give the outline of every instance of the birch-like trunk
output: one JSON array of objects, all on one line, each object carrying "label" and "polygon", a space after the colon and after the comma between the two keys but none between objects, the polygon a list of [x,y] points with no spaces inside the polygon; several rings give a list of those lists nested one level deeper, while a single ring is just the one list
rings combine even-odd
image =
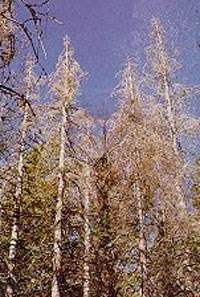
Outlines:
[{"label": "birch-like trunk", "polygon": [[61,265],[62,253],[61,249],[62,241],[62,215],[63,203],[63,199],[65,188],[65,157],[66,135],[66,129],[67,119],[66,106],[67,105],[63,104],[62,109],[62,121],[60,139],[60,151],[59,162],[58,185],[58,192],[57,197],[56,210],[54,228],[54,242],[53,253],[54,251],[53,258],[53,274],[51,294],[52,297],[60,297],[60,290],[59,285],[61,274]]},{"label": "birch-like trunk", "polygon": [[[179,154],[177,142],[177,135],[176,131],[174,118],[173,111],[172,101],[170,97],[170,92],[169,87],[166,76],[164,76],[164,90],[166,103],[167,109],[167,116],[169,124],[170,132],[170,137],[171,139],[174,152],[177,157],[179,156]],[[185,214],[186,210],[186,205],[185,205],[183,193],[180,186],[176,183],[175,185],[178,199],[178,203],[180,208],[180,215]]]},{"label": "birch-like trunk", "polygon": [[162,76],[163,82],[164,98],[166,103],[167,115],[168,125],[169,123],[170,136],[175,154],[178,155],[177,138],[174,115],[173,110],[173,105],[172,100],[170,94],[170,89],[167,74],[167,69],[168,65],[166,65],[167,61],[166,60],[165,51],[164,47],[162,34],[160,31],[159,26],[156,21],[155,26],[155,28],[158,39],[160,60],[162,65]]},{"label": "birch-like trunk", "polygon": [[[161,62],[163,67],[163,71],[162,75],[163,83],[164,98],[166,103],[167,117],[168,122],[169,126],[170,136],[174,152],[177,157],[179,156],[178,144],[177,137],[177,133],[175,125],[175,121],[174,108],[172,100],[170,93],[170,88],[166,71],[167,64],[166,66],[166,60],[164,46],[163,42],[162,33],[160,32],[158,23],[155,23],[155,28],[158,39],[159,47],[159,53]],[[180,186],[176,182],[175,186],[177,194],[180,213],[181,215],[185,215],[186,213],[186,207],[182,190]]]},{"label": "birch-like trunk", "polygon": [[[142,296],[145,297],[145,293],[146,277],[147,270],[146,249],[146,241],[144,231],[144,226],[143,205],[143,199],[144,199],[140,185],[139,180],[136,180],[133,186],[133,190],[136,197],[138,206],[139,226],[139,241],[138,245],[139,251],[139,270],[141,278],[141,284],[139,293],[141,297]],[[134,83],[134,78],[133,74],[134,74],[131,69],[131,66],[129,65],[127,81],[127,94],[130,95],[129,100],[131,99],[132,109],[132,113],[136,113],[139,107],[139,102],[140,94],[136,83]],[[136,150],[136,157],[139,165],[140,161],[140,154],[138,150]]]},{"label": "birch-like trunk", "polygon": [[83,203],[84,209],[83,208],[84,226],[84,258],[83,271],[84,275],[83,280],[83,297],[89,297],[90,295],[90,263],[89,265],[90,257],[90,248],[91,244],[90,239],[90,224],[89,220],[90,210],[90,169],[88,165],[87,164],[84,170],[84,179],[85,179]]},{"label": "birch-like trunk", "polygon": [[139,251],[139,261],[140,269],[141,281],[141,285],[139,295],[145,297],[145,292],[146,279],[147,269],[146,248],[146,243],[144,225],[143,205],[143,197],[144,199],[139,183],[139,181],[136,181],[134,185],[134,190],[137,200],[138,206],[139,226],[139,245],[138,243]]},{"label": "birch-like trunk", "polygon": [[[167,105],[167,114],[170,130],[170,135],[174,152],[177,157],[179,156],[179,154],[177,142],[177,135],[176,131],[174,118],[173,111],[172,101],[170,97],[170,92],[168,83],[166,77],[164,77],[164,84],[165,94],[165,98]],[[180,211],[181,215],[186,212],[186,205],[185,205],[183,193],[180,186],[176,183],[175,185],[178,199],[178,203],[180,208]]]},{"label": "birch-like trunk", "polygon": [[24,116],[21,128],[21,142],[19,155],[18,168],[17,172],[18,172],[17,180],[16,184],[15,201],[15,206],[14,210],[13,219],[9,249],[8,262],[8,278],[6,292],[6,296],[11,297],[15,296],[14,295],[14,290],[16,285],[16,281],[14,273],[16,262],[17,246],[19,238],[19,231],[20,211],[21,203],[23,187],[24,167],[24,155],[25,149],[26,139],[28,124],[28,107],[26,103],[25,102],[24,112]]}]

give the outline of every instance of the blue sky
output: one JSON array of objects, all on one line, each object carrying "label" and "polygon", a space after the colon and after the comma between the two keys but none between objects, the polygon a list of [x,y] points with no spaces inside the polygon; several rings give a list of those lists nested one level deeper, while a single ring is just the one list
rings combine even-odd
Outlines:
[{"label": "blue sky", "polygon": [[[195,85],[200,84],[200,0],[51,0],[51,13],[64,23],[61,25],[51,24],[46,33],[46,48],[48,55],[48,59],[46,65],[49,71],[53,70],[58,56],[62,49],[62,38],[66,33],[70,36],[75,51],[75,55],[84,70],[89,73],[88,78],[82,88],[82,95],[80,98],[80,102],[94,113],[100,116],[114,110],[115,101],[111,100],[107,101],[117,82],[115,75],[122,67],[127,54],[133,55],[140,67],[145,62],[144,57],[144,49],[149,43],[150,21],[153,16],[160,17],[167,31],[167,37],[171,44],[179,48],[180,52],[180,60],[183,64],[183,68],[180,79],[186,83]],[[200,115],[200,107],[198,102],[195,102],[195,111]]]}]

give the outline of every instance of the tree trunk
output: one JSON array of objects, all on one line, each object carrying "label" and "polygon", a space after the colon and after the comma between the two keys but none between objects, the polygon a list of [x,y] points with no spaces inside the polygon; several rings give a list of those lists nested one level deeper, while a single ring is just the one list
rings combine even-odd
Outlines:
[{"label": "tree trunk", "polygon": [[[177,142],[177,138],[175,125],[174,120],[173,109],[172,102],[170,96],[170,92],[169,87],[166,76],[164,76],[164,84],[165,94],[165,98],[167,105],[167,116],[169,124],[170,130],[170,137],[171,139],[174,152],[177,157],[179,156],[179,154]],[[186,205],[185,205],[183,193],[181,188],[180,185],[179,186],[175,180],[176,183],[175,186],[177,194],[178,200],[178,205],[181,216],[183,216],[184,218],[186,211]]]},{"label": "tree trunk", "polygon": [[[170,93],[170,88],[168,79],[167,66],[168,66],[166,60],[165,51],[162,34],[159,28],[159,26],[157,22],[155,24],[155,29],[157,36],[158,40],[159,48],[160,61],[163,69],[162,74],[163,85],[164,97],[166,103],[167,117],[168,122],[169,126],[170,136],[174,152],[177,157],[179,156],[178,144],[177,137],[177,133],[175,125],[175,121],[174,108],[172,100]],[[176,183],[175,185],[176,191],[178,195],[178,205],[181,216],[185,216],[186,212],[186,207],[182,190],[180,186]]]},{"label": "tree trunk", "polygon": [[90,245],[91,247],[90,238],[90,227],[89,223],[90,207],[90,169],[88,165],[87,164],[85,170],[84,168],[85,185],[83,202],[84,208],[83,212],[84,211],[83,215],[84,219],[84,259],[83,270],[84,274],[83,283],[83,297],[89,297],[90,293],[90,267],[89,263],[90,257]]},{"label": "tree trunk", "polygon": [[16,264],[17,244],[18,244],[19,236],[19,231],[20,211],[21,203],[23,187],[24,167],[24,156],[26,137],[27,133],[28,115],[28,108],[27,104],[25,104],[24,111],[24,116],[21,128],[21,142],[19,155],[18,168],[18,175],[16,184],[15,201],[15,207],[14,211],[12,228],[11,233],[11,237],[9,249],[8,262],[8,279],[7,283],[6,296],[11,297],[13,297],[15,293],[14,291],[16,283],[14,272]]},{"label": "tree trunk", "polygon": [[61,277],[61,261],[62,255],[61,251],[62,239],[62,215],[63,203],[63,199],[65,188],[65,157],[66,135],[66,130],[65,132],[67,120],[66,106],[67,105],[63,104],[62,109],[62,122],[60,140],[60,151],[59,162],[58,185],[58,190],[56,207],[56,211],[54,228],[54,244],[53,253],[54,251],[53,260],[53,275],[51,295],[53,297],[60,297],[60,291],[59,284]]},{"label": "tree trunk", "polygon": [[139,250],[139,259],[140,271],[141,279],[140,296],[146,297],[145,296],[145,291],[147,268],[146,249],[146,242],[144,228],[144,224],[143,205],[143,198],[144,198],[140,188],[139,181],[136,181],[134,186],[134,190],[137,200],[138,206],[139,226],[139,246],[138,244]]}]

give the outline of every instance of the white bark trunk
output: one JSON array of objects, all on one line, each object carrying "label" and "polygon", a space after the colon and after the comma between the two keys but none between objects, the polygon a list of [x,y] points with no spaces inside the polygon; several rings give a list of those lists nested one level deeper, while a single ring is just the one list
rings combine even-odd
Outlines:
[{"label": "white bark trunk", "polygon": [[155,28],[158,39],[159,47],[159,54],[162,67],[162,75],[163,83],[164,97],[166,104],[167,114],[167,118],[169,125],[170,135],[174,151],[176,155],[178,155],[177,140],[177,135],[176,131],[174,115],[173,110],[173,103],[170,94],[169,82],[168,81],[167,73],[165,72],[168,66],[166,61],[165,52],[162,35],[160,31],[159,26],[156,22],[155,24]]},{"label": "white bark trunk", "polygon": [[26,137],[27,132],[28,116],[28,107],[25,103],[24,116],[21,128],[21,142],[19,155],[18,168],[18,174],[16,186],[15,199],[15,205],[13,221],[11,233],[11,237],[9,249],[8,262],[8,282],[6,292],[6,296],[11,297],[13,297],[14,293],[14,287],[16,282],[14,274],[15,264],[16,266],[16,260],[17,246],[19,238],[19,228],[20,212],[22,193],[23,187],[24,165],[24,156]]},{"label": "white bark trunk", "polygon": [[[167,79],[168,78],[164,77],[164,78],[165,98],[167,106],[167,114],[170,130],[170,135],[174,152],[177,157],[179,156],[179,154],[177,142],[177,135],[176,131],[174,118],[172,101],[170,97],[169,85],[168,84]],[[183,193],[181,187],[176,182],[175,186],[177,194],[178,200],[179,209],[181,216],[184,216],[186,212],[186,205],[185,205]]]},{"label": "white bark trunk", "polygon": [[62,122],[60,140],[60,151],[59,162],[58,185],[58,190],[56,208],[54,236],[54,244],[53,253],[54,251],[53,260],[53,274],[51,294],[52,297],[60,297],[60,290],[59,285],[61,273],[61,265],[62,255],[61,251],[62,237],[62,219],[63,199],[65,187],[65,179],[64,175],[65,167],[65,157],[66,135],[66,130],[65,132],[67,121],[67,117],[66,108],[65,104],[63,104],[62,109]]},{"label": "white bark trunk", "polygon": [[[173,111],[172,100],[171,102],[169,87],[166,77],[164,77],[165,98],[167,105],[167,114],[170,130],[170,135],[174,152],[177,157],[179,156],[179,154],[177,142],[176,128],[175,127]],[[186,205],[185,205],[183,193],[180,186],[176,182],[175,186],[178,199],[178,204],[180,208],[180,214],[184,216],[186,211]]]},{"label": "white bark trunk", "polygon": [[84,221],[84,249],[85,247],[84,256],[84,261],[83,268],[84,274],[83,293],[83,297],[89,297],[90,293],[90,267],[89,263],[90,257],[90,245],[91,247],[90,238],[90,227],[89,223],[90,207],[90,169],[88,165],[87,164],[85,170],[84,168],[85,185],[83,202],[84,208],[84,215],[83,213]]},{"label": "white bark trunk", "polygon": [[137,200],[138,206],[139,226],[139,246],[138,244],[139,250],[139,259],[140,267],[141,281],[141,285],[139,294],[144,297],[146,296],[145,293],[145,286],[147,270],[146,248],[146,243],[144,225],[143,205],[143,198],[144,198],[140,188],[139,181],[136,181],[134,185],[134,189]]},{"label": "white bark trunk", "polygon": [[170,92],[169,87],[166,76],[164,76],[164,89],[165,95],[164,93],[167,109],[167,116],[169,124],[170,130],[170,135],[174,151],[177,156],[179,155],[178,151],[177,140],[176,130],[174,120],[173,108],[172,103],[170,96]]},{"label": "white bark trunk", "polygon": [[[163,39],[159,29],[158,25],[157,23],[155,27],[158,39],[159,47],[159,51],[161,62],[163,66],[163,75],[162,73],[163,79],[164,99],[165,99],[167,112],[167,119],[169,124],[170,136],[174,152],[177,157],[179,156],[178,144],[177,137],[177,133],[175,125],[175,121],[174,108],[171,96],[170,95],[170,89],[168,80],[167,75],[164,71],[165,71],[165,67],[167,67],[165,61],[164,48]],[[182,190],[180,186],[176,182],[175,186],[178,199],[178,205],[180,209],[179,209],[181,216],[185,216],[186,212],[186,207]]]},{"label": "white bark trunk", "polygon": [[[136,180],[133,187],[134,193],[136,197],[138,205],[139,227],[139,241],[138,245],[139,251],[139,270],[141,278],[141,284],[139,292],[140,296],[145,297],[145,286],[147,269],[146,250],[146,241],[144,231],[144,226],[143,205],[143,197],[144,199],[140,185],[139,180]],[[130,66],[127,84],[128,93],[130,94],[131,102],[133,110],[129,110],[135,113],[137,110],[138,106],[139,102],[138,102],[140,95],[136,85],[133,85],[133,78],[131,75],[131,67]],[[137,152],[137,158],[138,164],[140,161],[140,155],[138,151]]]}]

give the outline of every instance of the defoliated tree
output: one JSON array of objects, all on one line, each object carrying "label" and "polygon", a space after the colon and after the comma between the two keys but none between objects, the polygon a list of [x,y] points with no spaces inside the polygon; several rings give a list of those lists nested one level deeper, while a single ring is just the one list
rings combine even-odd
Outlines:
[{"label": "defoliated tree", "polygon": [[19,133],[20,133],[18,159],[17,168],[17,172],[16,187],[14,197],[15,200],[14,205],[13,218],[9,248],[8,263],[8,276],[6,294],[10,297],[14,296],[15,292],[16,280],[15,271],[17,251],[17,247],[19,239],[19,230],[21,211],[21,205],[23,198],[23,182],[25,173],[24,162],[25,153],[27,146],[27,139],[28,131],[30,128],[31,118],[33,117],[32,110],[30,107],[30,103],[33,97],[36,80],[36,78],[33,73],[33,60],[30,58],[27,62],[26,67],[27,65],[26,72],[24,82],[24,86],[26,97],[25,103],[21,106],[22,120],[21,125]]},{"label": "defoliated tree", "polygon": [[69,151],[66,154],[66,149],[70,147],[69,139],[70,129],[72,122],[72,115],[75,110],[75,98],[77,95],[80,83],[81,77],[83,76],[83,72],[78,64],[75,60],[73,56],[73,51],[68,37],[65,37],[64,42],[64,48],[63,52],[60,56],[57,64],[55,73],[52,76],[52,82],[51,89],[60,106],[61,111],[60,134],[60,140],[59,165],[57,177],[58,179],[58,187],[56,209],[54,227],[54,242],[53,271],[53,275],[51,295],[53,297],[60,297],[61,292],[60,291],[61,268],[62,258],[62,224],[63,202],[64,197],[66,189],[66,181],[67,177],[66,172],[66,155]]},{"label": "defoliated tree", "polygon": [[[133,289],[141,296],[146,296],[147,252],[147,246],[145,232],[145,220],[144,220],[146,209],[144,205],[150,203],[145,201],[147,197],[145,194],[147,190],[144,185],[146,179],[145,170],[143,170],[145,155],[148,149],[146,128],[143,120],[144,116],[142,106],[142,96],[139,87],[139,83],[137,80],[135,66],[132,60],[128,59],[127,63],[124,69],[121,73],[121,80],[115,94],[120,98],[120,104],[119,111],[114,115],[113,122],[113,127],[109,132],[108,136],[111,146],[111,162],[118,168],[119,180],[115,195],[117,196],[119,201],[121,200],[123,212],[127,212],[125,222],[122,222],[126,225],[124,232],[131,234],[132,232],[133,240],[130,244],[124,242],[124,250],[120,244],[121,262],[125,263],[128,258],[127,253],[132,254],[134,250],[138,255],[138,262],[133,264],[127,261],[127,267],[122,269],[128,270],[130,265],[136,265],[138,269],[138,273],[135,274],[135,278],[138,279]],[[136,216],[138,220],[138,227],[139,232],[136,232],[134,239],[133,232],[129,228],[130,224],[134,222],[134,216]],[[127,283],[122,285],[127,287],[131,284]],[[132,245],[132,251],[130,251],[130,245]],[[123,236],[120,240],[124,241]],[[132,209],[132,213],[130,213],[130,209]],[[125,250],[129,248],[129,252]],[[128,219],[128,212],[130,216]],[[113,199],[113,201],[118,202]],[[136,243],[138,239],[138,244]]]},{"label": "defoliated tree", "polygon": [[[178,296],[184,293],[188,297],[191,293],[191,283],[187,285],[186,277],[190,264],[189,256],[191,253],[188,243],[190,236],[191,222],[189,218],[184,190],[184,177],[185,171],[183,151],[180,144],[181,134],[187,134],[191,128],[191,133],[195,133],[199,121],[194,119],[187,114],[185,109],[186,101],[192,97],[193,89],[185,86],[178,83],[175,75],[179,67],[176,59],[170,55],[165,38],[165,32],[161,23],[158,19],[153,19],[152,23],[151,44],[147,51],[150,68],[149,76],[146,77],[151,86],[150,95],[155,98],[155,103],[154,109],[158,108],[160,115],[160,119],[163,125],[163,133],[165,133],[168,140],[165,147],[168,148],[168,153],[165,149],[166,158],[167,162],[164,171],[159,168],[160,176],[159,187],[155,197],[157,206],[156,207],[159,212],[156,223],[158,230],[151,252],[152,265],[151,276],[151,280],[157,291],[150,293],[157,295],[159,291],[165,296]],[[159,127],[159,121],[154,121]],[[155,263],[159,264],[157,269]],[[161,206],[158,207],[157,201]],[[186,119],[187,125],[184,123]],[[171,160],[174,160],[172,165]]]},{"label": "defoliated tree", "polygon": [[[187,134],[187,132],[194,133],[199,124],[199,122],[186,113],[186,102],[192,97],[192,93],[194,93],[194,89],[183,85],[178,82],[177,83],[176,74],[180,66],[175,57],[171,57],[165,41],[165,32],[160,20],[154,18],[152,21],[151,46],[147,49],[149,65],[151,66],[149,80],[156,99],[162,106],[164,116],[163,121],[165,123],[174,153],[180,165],[176,169],[177,174],[174,183],[175,190],[177,194],[177,208],[179,213],[178,216],[184,220],[187,218],[187,208],[183,190],[184,164],[182,156],[182,149],[180,143],[181,133]],[[186,127],[186,126],[188,127],[188,132]]]}]

